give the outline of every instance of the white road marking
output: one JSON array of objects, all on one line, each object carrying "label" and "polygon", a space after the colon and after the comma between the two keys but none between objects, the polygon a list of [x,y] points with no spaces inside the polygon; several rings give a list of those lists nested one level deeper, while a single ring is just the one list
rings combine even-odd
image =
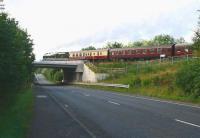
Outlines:
[{"label": "white road marking", "polygon": [[35,97],[40,98],[47,98],[47,96],[45,95],[38,95]]},{"label": "white road marking", "polygon": [[138,96],[134,96],[122,94],[112,93],[114,95],[124,96],[134,98],[146,100],[158,102],[172,104],[176,105],[189,107],[196,108],[200,109],[200,106],[190,105],[182,103],[173,102],[169,101],[161,100],[150,98],[140,97]]},{"label": "white road marking", "polygon": [[69,115],[71,116],[71,118],[79,124],[92,138],[96,138],[96,137],[93,133],[93,132],[88,129],[87,126],[84,125],[75,115],[66,108],[65,108],[61,102],[59,102],[57,98],[51,94],[50,93],[48,94],[58,105],[59,106]]},{"label": "white road marking", "polygon": [[69,107],[67,104],[64,105],[66,108]]},{"label": "white road marking", "polygon": [[176,119],[175,120],[175,121],[185,124],[189,125],[200,128],[200,126],[195,124],[184,121]]},{"label": "white road marking", "polygon": [[108,102],[116,105],[120,105],[120,104],[112,101],[108,101]]},{"label": "white road marking", "polygon": [[84,96],[91,96],[88,94],[84,94]]}]

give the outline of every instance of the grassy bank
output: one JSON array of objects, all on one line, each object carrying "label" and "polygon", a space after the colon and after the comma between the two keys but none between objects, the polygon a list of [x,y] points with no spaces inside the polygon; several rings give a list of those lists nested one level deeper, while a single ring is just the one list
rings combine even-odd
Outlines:
[{"label": "grassy bank", "polygon": [[115,63],[112,64],[108,63],[101,63],[96,66],[99,67],[104,67],[108,68],[119,67],[127,67],[128,72],[124,73],[117,73],[113,72],[107,79],[102,81],[103,82],[109,83],[124,84],[130,84],[130,89],[116,88],[97,86],[83,86],[89,88],[90,87],[91,88],[107,90],[119,92],[134,94],[160,98],[179,101],[196,103],[200,103],[200,97],[195,96],[191,94],[186,94],[181,88],[177,86],[176,82],[177,78],[177,74],[178,70],[193,61],[180,61],[178,62],[161,62],[163,63],[156,62],[150,63],[152,62],[143,62],[137,63],[139,62]]},{"label": "grassy bank", "polygon": [[38,69],[36,72],[40,74],[43,74],[47,80],[52,82],[55,83],[60,83],[63,79],[63,74],[62,70],[58,69],[51,69],[46,68],[42,69]]},{"label": "grassy bank", "polygon": [[0,106],[1,110],[0,119],[0,138],[23,138],[27,137],[27,132],[29,128],[31,118],[33,109],[33,94],[31,89],[27,89],[14,95],[13,98],[7,98],[7,100],[4,100],[2,104]]}]

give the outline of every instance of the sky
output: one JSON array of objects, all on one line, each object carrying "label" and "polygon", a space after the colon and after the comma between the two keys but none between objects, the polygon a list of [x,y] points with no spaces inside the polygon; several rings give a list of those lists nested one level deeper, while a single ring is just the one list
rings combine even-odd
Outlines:
[{"label": "sky", "polygon": [[187,42],[191,42],[196,26],[197,28],[198,14],[197,10],[200,9],[200,0],[4,0],[6,11],[12,17],[19,21],[21,27],[27,30],[34,42],[34,51],[37,60],[40,60],[44,54],[48,52],[69,51],[79,50],[90,45],[92,45],[98,48],[105,46],[107,42],[112,42],[116,41],[126,43],[139,40],[152,39],[155,35],[164,34],[169,34],[176,38],[184,37]]}]

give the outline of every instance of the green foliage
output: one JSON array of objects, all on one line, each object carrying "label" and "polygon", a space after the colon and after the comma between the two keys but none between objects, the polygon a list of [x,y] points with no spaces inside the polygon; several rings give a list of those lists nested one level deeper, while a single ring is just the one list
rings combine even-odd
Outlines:
[{"label": "green foliage", "polygon": [[43,71],[42,72],[47,79],[54,82],[61,82],[63,78],[63,71],[62,73],[60,69],[43,69]]},{"label": "green foliage", "polygon": [[199,97],[200,95],[200,62],[196,61],[184,66],[179,70],[177,74],[177,78],[176,82],[180,88],[181,87],[184,91],[184,93],[188,95],[192,95],[196,97]]},{"label": "green foliage", "polygon": [[85,48],[80,49],[83,51],[90,50],[95,50],[97,49],[93,46],[89,46]]},{"label": "green foliage", "polygon": [[134,87],[141,87],[142,83],[142,81],[140,77],[138,75],[137,77],[133,79],[131,86]]},{"label": "green foliage", "polygon": [[122,48],[123,46],[123,44],[118,42],[113,42],[115,43],[108,42],[106,46],[104,47],[107,48],[111,49],[118,48]]},{"label": "green foliage", "polygon": [[193,45],[193,49],[199,51],[200,51],[200,28],[196,30],[195,35],[193,39],[193,43],[194,41]]},{"label": "green foliage", "polygon": [[54,76],[54,80],[57,81],[61,82],[63,78],[63,76],[62,72],[58,71],[56,72],[55,72]]},{"label": "green foliage", "polygon": [[11,101],[9,100],[4,100],[3,104],[1,104],[0,105],[1,106],[0,109],[4,108],[1,110],[0,119],[0,138],[23,138],[27,137],[27,133],[30,126],[31,121],[33,113],[33,106],[34,98],[32,90],[28,89],[29,90],[25,90],[21,91],[14,96],[11,103],[10,104]]},{"label": "green foliage", "polygon": [[[193,39],[193,43],[194,41],[193,45],[193,49],[199,51],[200,51],[200,15],[199,17],[198,27],[197,30],[195,32]],[[199,55],[198,54],[198,56],[199,56]]]},{"label": "green foliage", "polygon": [[169,35],[162,34],[160,35],[155,36],[152,40],[142,40],[128,43],[127,47],[139,47],[150,46],[163,45],[167,45],[171,44],[169,45],[176,43],[185,43],[185,39],[182,37],[181,37],[177,39],[176,39],[173,37]]},{"label": "green foliage", "polygon": [[26,31],[22,29],[18,26],[18,22],[13,18],[9,18],[7,14],[3,13],[0,13],[0,65],[0,92],[7,92],[13,90],[21,89],[23,87],[29,85],[32,80],[32,63],[34,60],[34,55],[32,52],[33,41],[30,38],[30,37]]},{"label": "green foliage", "polygon": [[172,36],[168,35],[164,35],[160,34],[162,35],[158,35],[154,37],[153,41],[154,45],[163,45],[174,44],[175,42],[175,40]]},{"label": "green foliage", "polygon": [[178,44],[181,44],[186,43],[185,39],[182,37],[179,38],[174,41]]}]

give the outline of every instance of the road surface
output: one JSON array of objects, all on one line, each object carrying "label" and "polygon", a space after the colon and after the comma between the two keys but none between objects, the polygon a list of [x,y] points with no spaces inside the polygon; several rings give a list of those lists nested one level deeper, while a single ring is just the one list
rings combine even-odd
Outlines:
[{"label": "road surface", "polygon": [[[31,138],[60,138],[64,137],[81,138],[99,137],[106,138],[158,138],[200,138],[200,107],[186,104],[182,104],[165,101],[143,97],[134,96],[99,90],[94,90],[72,86],[59,86],[37,85],[34,90],[36,98],[35,112],[30,135]],[[37,75],[37,81],[41,84],[48,84],[41,75]]]}]

